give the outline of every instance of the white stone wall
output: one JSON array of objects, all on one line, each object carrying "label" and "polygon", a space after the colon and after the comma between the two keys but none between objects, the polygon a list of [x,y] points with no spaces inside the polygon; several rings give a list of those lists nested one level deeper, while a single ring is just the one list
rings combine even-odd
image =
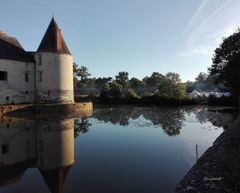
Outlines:
[{"label": "white stone wall", "polygon": [[[8,74],[8,79],[9,80],[5,81],[0,80],[0,104],[11,104],[16,103],[14,104],[23,103],[33,103],[34,99],[34,63],[25,62],[9,60],[4,59],[0,59],[0,71],[6,71]],[[25,82],[25,73],[28,72],[29,74],[29,82]],[[6,98],[7,97],[9,98],[8,102]],[[28,92],[29,94],[26,93]]]},{"label": "white stone wall", "polygon": [[[73,59],[71,55],[66,54],[50,53],[41,52],[35,54],[36,66],[36,74],[37,102],[40,103],[74,103],[73,84]],[[40,72],[42,75],[42,80],[40,80]]]}]

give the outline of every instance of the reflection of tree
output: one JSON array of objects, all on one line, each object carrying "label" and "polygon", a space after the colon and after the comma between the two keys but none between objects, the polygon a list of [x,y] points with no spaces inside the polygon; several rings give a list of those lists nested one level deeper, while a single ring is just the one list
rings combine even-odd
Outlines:
[{"label": "reflection of tree", "polygon": [[[227,128],[227,127],[231,125],[234,120],[236,120],[238,116],[238,112],[231,112],[233,111],[228,112],[224,112],[224,110],[218,110],[220,111],[214,110],[210,110],[212,111],[205,109],[207,108],[201,108],[200,110],[199,108],[197,112],[195,112],[196,117],[200,123],[211,122],[214,126]],[[226,111],[228,111],[227,109]]]},{"label": "reflection of tree", "polygon": [[109,122],[113,124],[118,124],[124,126],[125,126],[129,124],[129,119],[138,119],[141,115],[146,119],[151,121],[153,125],[156,125],[162,127],[162,128],[166,133],[168,136],[178,135],[182,126],[182,122],[184,119],[184,113],[185,111],[180,108],[156,108],[152,107],[154,108],[117,108],[101,109],[95,110],[93,116],[99,120],[105,122]]},{"label": "reflection of tree", "polygon": [[180,108],[153,108],[155,109],[150,109],[147,111],[142,111],[143,116],[144,118],[149,120],[155,125],[161,126],[164,131],[167,135],[172,136],[180,134],[180,131],[182,127],[182,123],[185,119],[184,114],[184,110]]},{"label": "reflection of tree", "polygon": [[123,126],[127,126],[129,123],[129,118],[136,119],[140,116],[135,114],[136,109],[134,108],[123,108],[119,107],[121,108],[115,108],[101,109],[95,110],[93,116],[99,120],[101,121],[113,123],[111,124],[118,124]]},{"label": "reflection of tree", "polygon": [[88,132],[89,131],[89,127],[92,125],[86,117],[84,117],[74,120],[74,137],[76,138],[81,134],[79,133],[83,133],[83,134]]}]

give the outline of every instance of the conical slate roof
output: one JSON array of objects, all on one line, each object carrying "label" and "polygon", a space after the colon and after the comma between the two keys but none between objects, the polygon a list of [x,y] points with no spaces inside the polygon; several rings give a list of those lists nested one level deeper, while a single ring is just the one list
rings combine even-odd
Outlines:
[{"label": "conical slate roof", "polygon": [[58,26],[53,17],[52,19],[39,46],[37,50],[37,52],[51,52],[65,54],[71,54],[62,36],[61,31]]}]

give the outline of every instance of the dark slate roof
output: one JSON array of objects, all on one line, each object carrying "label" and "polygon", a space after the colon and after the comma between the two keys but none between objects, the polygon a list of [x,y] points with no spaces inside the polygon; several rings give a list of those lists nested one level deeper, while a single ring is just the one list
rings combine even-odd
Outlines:
[{"label": "dark slate roof", "polygon": [[0,32],[0,59],[6,59],[22,61],[30,62],[34,62],[34,56],[28,52],[27,52],[23,49],[21,45],[15,37],[11,37],[6,34],[2,32]]},{"label": "dark slate roof", "polygon": [[39,46],[37,50],[37,52],[50,52],[67,54],[71,54],[62,36],[61,31],[58,26],[53,17],[52,19]]}]

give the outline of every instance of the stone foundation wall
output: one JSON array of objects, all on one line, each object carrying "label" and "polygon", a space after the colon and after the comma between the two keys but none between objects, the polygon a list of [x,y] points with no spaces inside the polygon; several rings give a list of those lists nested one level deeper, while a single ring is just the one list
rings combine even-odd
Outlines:
[{"label": "stone foundation wall", "polygon": [[91,115],[93,110],[93,106],[91,102],[84,102],[82,103],[62,104],[51,104],[39,105],[35,105],[35,113],[38,114],[50,113],[50,114],[54,113],[58,112],[57,113],[65,115],[72,114],[86,114],[86,116],[87,116]]},{"label": "stone foundation wall", "polygon": [[40,114],[48,116],[48,114],[51,114],[55,116],[62,115],[73,115],[90,116],[92,115],[93,107],[92,103],[90,102],[84,102],[80,103],[62,104],[35,104],[37,105],[32,104],[20,105],[4,105],[0,106],[0,117],[4,115],[13,115],[13,116],[24,113],[24,114],[31,115],[36,115]]},{"label": "stone foundation wall", "polygon": [[36,103],[44,104],[55,103],[74,103],[74,95],[73,90],[41,90],[43,91],[38,91],[37,94],[36,99]]},{"label": "stone foundation wall", "polygon": [[0,108],[0,116],[6,114],[10,112],[16,111],[21,112],[30,112],[30,113],[32,112],[33,114],[34,110],[33,105],[31,104],[22,104],[20,105],[1,105]]}]

